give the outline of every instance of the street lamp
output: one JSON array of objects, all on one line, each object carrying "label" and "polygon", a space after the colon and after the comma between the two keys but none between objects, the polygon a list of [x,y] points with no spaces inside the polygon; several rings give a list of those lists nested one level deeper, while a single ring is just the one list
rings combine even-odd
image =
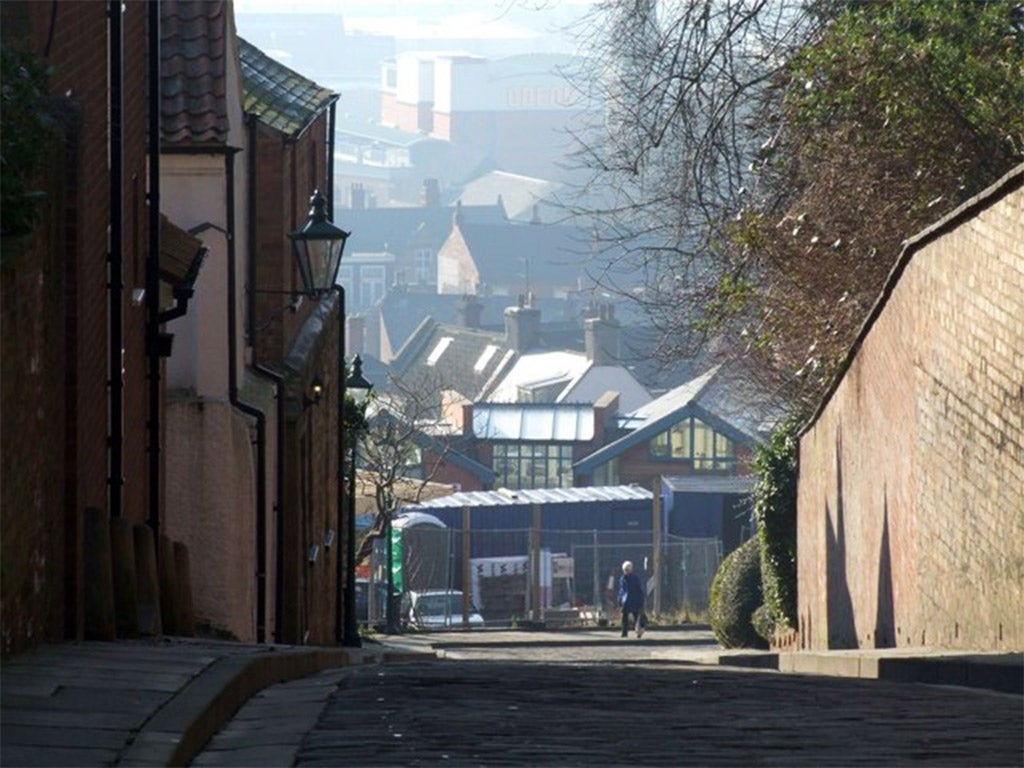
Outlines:
[{"label": "street lamp", "polygon": [[[356,614],[355,593],[356,549],[355,545],[356,491],[356,467],[358,444],[358,435],[353,435],[351,441],[351,454],[349,482],[348,513],[346,536],[346,559],[350,566],[345,572],[345,636],[358,638],[358,620]],[[346,381],[346,389],[351,391],[354,402],[359,406],[368,398],[373,385],[362,376],[362,362],[360,356],[356,355],[353,360],[352,373]]]},{"label": "street lamp", "polygon": [[[344,503],[344,436],[345,370],[345,296],[343,287],[336,282],[345,243],[350,233],[338,228],[327,219],[327,198],[316,189],[310,200],[309,218],[301,228],[289,233],[305,294],[318,299],[333,291],[338,294],[338,311],[337,374],[338,388],[337,417],[337,530],[342,531]],[[337,557],[335,616],[336,640],[346,647],[357,647],[361,646],[355,614],[354,575],[354,563],[350,558],[347,573],[340,552]],[[352,552],[355,520],[349,519],[349,536],[345,551]],[[340,586],[344,580],[345,586],[343,603]]]}]

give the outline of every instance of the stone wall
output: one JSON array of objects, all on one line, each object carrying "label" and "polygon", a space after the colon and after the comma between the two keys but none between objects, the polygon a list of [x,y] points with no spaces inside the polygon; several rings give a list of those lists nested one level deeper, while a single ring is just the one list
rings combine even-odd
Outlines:
[{"label": "stone wall", "polygon": [[1024,170],[1023,166],[946,219],[908,243],[886,289],[858,339],[847,370],[801,438],[798,509],[798,589],[799,643],[804,648],[936,646],[977,649],[1024,649],[1024,399]]}]

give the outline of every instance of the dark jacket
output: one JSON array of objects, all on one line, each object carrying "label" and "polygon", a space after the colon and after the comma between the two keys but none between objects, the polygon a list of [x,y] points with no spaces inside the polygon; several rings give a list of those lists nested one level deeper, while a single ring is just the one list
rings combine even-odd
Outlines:
[{"label": "dark jacket", "polygon": [[629,573],[625,573],[621,576],[619,584],[619,603],[623,610],[632,613],[638,613],[644,609],[645,595],[642,583],[640,577],[634,572]]}]

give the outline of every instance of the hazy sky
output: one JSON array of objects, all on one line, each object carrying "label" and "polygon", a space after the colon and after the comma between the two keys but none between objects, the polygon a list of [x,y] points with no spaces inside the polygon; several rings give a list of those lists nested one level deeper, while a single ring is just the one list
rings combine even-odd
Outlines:
[{"label": "hazy sky", "polygon": [[568,24],[595,0],[465,0],[444,2],[440,0],[302,0],[235,0],[235,15],[255,13],[299,14],[310,13],[334,13],[344,16],[346,30],[391,35],[395,37],[424,39],[469,37],[482,38],[502,37],[507,39],[535,37],[538,32],[549,33]]}]

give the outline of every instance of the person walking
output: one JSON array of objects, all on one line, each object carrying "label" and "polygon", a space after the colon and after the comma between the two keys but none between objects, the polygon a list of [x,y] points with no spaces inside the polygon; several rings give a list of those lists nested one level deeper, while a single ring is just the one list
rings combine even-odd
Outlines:
[{"label": "person walking", "polygon": [[640,578],[634,571],[632,562],[627,560],[622,565],[622,574],[619,581],[619,601],[622,617],[622,627],[621,636],[627,638],[630,626],[634,626],[638,640],[642,638],[646,625],[646,616],[644,611],[645,597],[645,592]]}]

